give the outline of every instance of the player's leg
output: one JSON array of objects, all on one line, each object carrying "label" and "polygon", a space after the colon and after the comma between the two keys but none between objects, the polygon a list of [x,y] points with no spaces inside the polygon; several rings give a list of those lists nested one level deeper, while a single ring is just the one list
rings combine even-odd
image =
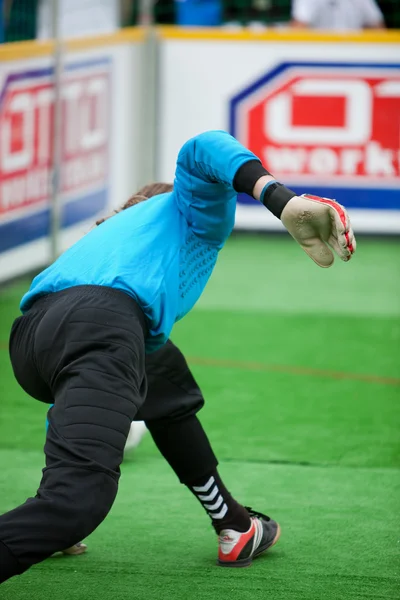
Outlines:
[{"label": "player's leg", "polygon": [[71,547],[91,533],[102,521],[108,513],[116,496],[124,447],[131,423],[145,395],[144,348],[144,317],[136,305],[126,294],[103,288],[84,292],[78,288],[50,296],[50,305],[45,307],[46,300],[39,300],[25,318],[25,323],[34,322],[36,331],[32,341],[24,335],[25,324],[11,343],[11,356],[18,380],[23,383],[23,371],[29,361],[21,353],[23,347],[34,348],[34,360],[29,366],[38,370],[37,381],[45,381],[56,402],[49,414],[49,425],[45,443],[46,465],[37,495],[22,505],[0,517],[0,582],[24,571],[62,548]]},{"label": "player's leg", "polygon": [[[148,431],[144,421],[133,421],[131,424],[128,436],[125,445],[124,452],[124,456],[136,449],[146,433]],[[83,542],[78,542],[72,546],[63,550],[55,552],[55,555],[62,554],[70,556],[76,556],[84,554],[87,550],[87,545]],[[48,426],[48,419],[46,422],[46,431]]]},{"label": "player's leg", "polygon": [[144,419],[159,450],[173,469],[181,482],[188,487],[200,502],[211,519],[219,538],[219,564],[225,566],[247,566],[253,558],[277,542],[280,532],[278,524],[264,515],[248,509],[235,500],[226,487],[217,469],[218,463],[207,436],[196,414],[204,404],[204,398],[182,354],[172,343],[168,342],[161,350],[147,357],[146,364],[146,371],[148,382],[148,391],[146,401],[136,417]]},{"label": "player's leg", "polygon": [[[145,421],[133,421],[131,424],[128,436],[125,445],[124,452],[124,456],[133,452],[133,450],[137,448],[144,436],[148,430],[144,422]],[[69,556],[78,556],[84,554],[88,548],[84,542],[78,542],[72,546],[63,550],[53,553],[56,555],[63,554]],[[48,419],[46,422],[46,431],[48,426]]]},{"label": "player's leg", "polygon": [[[78,542],[78,543],[64,550],[55,552],[54,554],[55,556],[59,554],[70,555],[70,556],[75,555],[80,555],[86,552],[87,548],[86,544],[82,542]],[[48,419],[46,419],[46,432],[48,428]],[[50,408],[55,405],[51,404]]]},{"label": "player's leg", "polygon": [[[217,471],[218,462],[205,432],[197,416],[198,411],[204,406],[204,398],[191,372],[183,355],[170,340],[164,347],[157,352],[146,357],[146,370],[148,382],[148,390],[146,402],[137,416],[144,419],[157,446],[177,475],[182,484],[187,485],[200,501],[211,518],[217,533],[226,526],[233,525],[243,531],[247,531],[250,525],[250,520],[247,510],[233,499],[225,487]],[[218,483],[218,493],[213,489],[208,494],[202,493],[196,494],[196,488],[204,488],[211,477]],[[215,505],[217,497],[225,500],[214,509],[208,508]],[[201,502],[203,497],[207,497],[215,493],[215,496],[208,501]]]},{"label": "player's leg", "polygon": [[87,551],[87,545],[83,542],[79,542],[65,549],[60,552],[56,552],[55,551],[54,556],[56,556],[61,553],[62,554],[70,556],[77,556],[83,554]]}]

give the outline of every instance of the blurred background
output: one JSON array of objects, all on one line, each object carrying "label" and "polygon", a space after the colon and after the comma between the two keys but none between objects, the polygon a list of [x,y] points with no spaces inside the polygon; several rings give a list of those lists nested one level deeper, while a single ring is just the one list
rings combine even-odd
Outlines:
[{"label": "blurred background", "polygon": [[[77,32],[72,29],[67,33],[71,35],[92,30],[112,31],[120,27],[140,25],[149,20],[155,24],[194,26],[247,26],[264,27],[290,24],[296,26],[300,24],[316,26],[317,22],[313,19],[314,5],[325,4],[324,10],[335,10],[341,12],[343,8],[334,5],[354,4],[358,17],[359,24],[355,26],[348,14],[342,17],[341,27],[348,29],[376,26],[378,20],[370,22],[362,13],[374,14],[374,4],[381,15],[379,22],[389,28],[400,28],[400,6],[398,0],[368,0],[343,2],[339,0],[324,0],[322,3],[314,0],[126,0],[85,0],[81,2],[60,0],[60,4],[67,13],[64,17],[79,24]],[[2,0],[3,8],[4,29],[3,33],[5,41],[18,41],[38,38],[51,34],[51,30],[45,28],[44,23],[47,18],[51,23],[51,17],[45,14],[51,10],[52,0]],[[90,19],[80,22],[84,11],[94,9],[97,15],[92,14]],[[330,26],[334,27],[334,21],[330,20]],[[309,20],[304,16],[309,14]],[[346,25],[346,19],[351,21]]]},{"label": "blurred background", "polygon": [[[8,335],[22,296],[34,275],[144,184],[154,180],[172,181],[177,153],[187,138],[207,129],[226,129],[259,156],[277,178],[296,191],[333,197],[348,207],[358,241],[358,252],[349,264],[336,264],[329,270],[318,269],[281,229],[280,222],[245,195],[238,198],[236,229],[223,250],[209,286],[192,312],[173,331],[172,339],[182,349],[207,399],[202,418],[221,463],[219,467],[232,492],[240,501],[272,515],[282,524],[282,539],[269,556],[239,573],[213,567],[215,541],[200,508],[177,482],[148,437],[124,464],[119,496],[106,522],[90,537],[88,554],[74,559],[51,559],[3,586],[5,600],[108,598],[215,600],[229,594],[230,600],[349,599],[398,598],[400,463],[399,441],[400,359],[400,2],[391,0],[0,0],[0,423],[0,511],[9,510],[35,492],[43,463],[46,406],[31,400],[15,383],[8,356]],[[158,535],[149,538],[149,520]]]}]

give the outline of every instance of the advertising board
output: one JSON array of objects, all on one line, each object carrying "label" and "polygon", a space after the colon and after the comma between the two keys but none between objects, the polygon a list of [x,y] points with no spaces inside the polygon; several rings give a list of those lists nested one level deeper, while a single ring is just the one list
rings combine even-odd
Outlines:
[{"label": "advertising board", "polygon": [[[120,205],[142,184],[141,150],[139,142],[142,138],[142,94],[137,92],[143,75],[143,34],[133,29],[102,37],[73,40],[64,57],[61,92],[62,129],[61,136],[61,166],[59,175],[61,227],[57,245],[60,251],[68,247],[92,228],[97,218],[107,214]],[[54,82],[52,48],[50,43],[27,42],[18,44],[3,45],[0,49],[0,282],[47,264],[51,259],[50,233],[53,167]]]},{"label": "advertising board", "polygon": [[[338,199],[350,209],[365,209],[379,211],[400,209],[400,154],[399,141],[400,121],[400,64],[386,64],[303,62],[286,62],[278,65],[235,96],[230,102],[230,129],[232,134],[261,158],[264,164],[275,176],[300,193],[306,190],[312,194]],[[243,197],[238,201],[247,202],[251,200]]]},{"label": "advertising board", "polygon": [[[216,31],[184,31],[174,28],[161,32],[159,127],[159,171],[156,178],[172,180],[178,148],[189,138],[207,129],[223,129],[229,131],[256,154],[276,178],[299,193],[308,193],[334,198],[348,207],[356,233],[400,233],[399,125],[400,121],[400,34],[396,32],[344,34],[314,32],[270,31],[263,33]],[[239,198],[236,216],[236,227],[241,229],[282,230],[282,223],[251,199],[243,196]]]}]

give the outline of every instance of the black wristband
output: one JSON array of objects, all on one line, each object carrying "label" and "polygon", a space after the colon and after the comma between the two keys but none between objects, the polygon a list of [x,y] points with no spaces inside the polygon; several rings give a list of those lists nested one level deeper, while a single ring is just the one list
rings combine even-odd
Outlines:
[{"label": "black wristband", "polygon": [[273,213],[276,217],[280,218],[282,212],[287,203],[298,194],[278,182],[267,184],[261,194],[260,200],[268,210]]},{"label": "black wristband", "polygon": [[233,180],[233,188],[240,193],[245,193],[252,196],[254,187],[259,178],[266,175],[271,175],[263,166],[259,160],[254,159],[243,164],[237,171]]}]

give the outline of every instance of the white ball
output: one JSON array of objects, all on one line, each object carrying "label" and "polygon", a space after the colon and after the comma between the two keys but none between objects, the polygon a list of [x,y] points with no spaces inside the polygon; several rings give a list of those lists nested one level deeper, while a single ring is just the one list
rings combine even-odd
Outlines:
[{"label": "white ball", "polygon": [[129,434],[126,443],[125,448],[125,452],[129,452],[137,448],[146,432],[147,432],[147,427],[143,421],[139,421],[135,422],[132,422]]}]

